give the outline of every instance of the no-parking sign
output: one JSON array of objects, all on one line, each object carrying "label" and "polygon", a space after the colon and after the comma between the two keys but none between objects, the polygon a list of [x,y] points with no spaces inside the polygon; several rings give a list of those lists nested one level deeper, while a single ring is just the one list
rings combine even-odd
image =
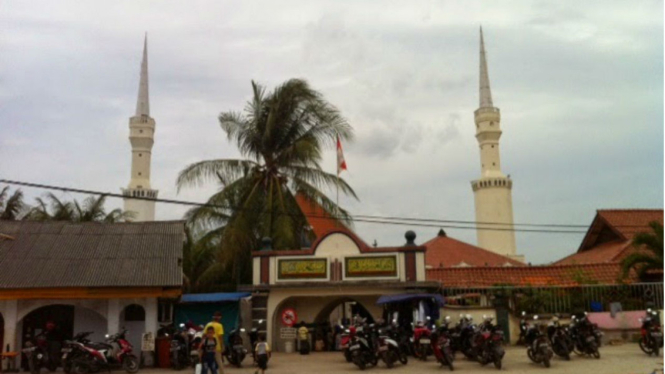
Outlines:
[{"label": "no-parking sign", "polygon": [[282,323],[286,326],[291,327],[295,325],[297,321],[297,314],[294,308],[287,308],[285,309],[284,309],[281,315]]}]

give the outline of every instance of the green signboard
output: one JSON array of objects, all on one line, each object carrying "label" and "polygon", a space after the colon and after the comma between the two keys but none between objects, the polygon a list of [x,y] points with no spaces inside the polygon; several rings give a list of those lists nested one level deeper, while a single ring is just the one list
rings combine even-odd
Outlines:
[{"label": "green signboard", "polygon": [[396,256],[369,256],[365,257],[345,257],[345,277],[349,278],[356,277],[393,277],[397,276],[397,261]]},{"label": "green signboard", "polygon": [[278,262],[278,280],[303,279],[327,279],[327,259],[302,259],[292,260],[280,259]]}]

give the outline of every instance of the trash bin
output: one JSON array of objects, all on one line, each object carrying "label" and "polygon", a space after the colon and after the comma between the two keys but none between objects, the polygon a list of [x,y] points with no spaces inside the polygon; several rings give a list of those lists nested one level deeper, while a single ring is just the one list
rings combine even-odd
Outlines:
[{"label": "trash bin", "polygon": [[171,338],[162,336],[156,338],[155,346],[156,350],[157,364],[159,368],[170,368],[171,365],[170,360],[170,346]]},{"label": "trash bin", "polygon": [[285,353],[293,353],[294,351],[294,345],[293,341],[287,341],[284,346],[285,348]]}]

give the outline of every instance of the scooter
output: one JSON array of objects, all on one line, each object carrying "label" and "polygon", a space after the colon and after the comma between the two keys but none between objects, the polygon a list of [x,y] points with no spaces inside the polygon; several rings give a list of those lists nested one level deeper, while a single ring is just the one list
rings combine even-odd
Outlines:
[{"label": "scooter", "polygon": [[239,368],[242,366],[242,361],[246,358],[247,351],[244,347],[242,338],[239,334],[245,332],[244,328],[239,329],[235,329],[230,332],[229,339],[229,345],[225,348],[224,355],[228,360],[230,364],[235,366]]},{"label": "scooter", "polygon": [[65,341],[61,350],[62,355],[61,359],[63,370],[66,374],[70,374],[72,370],[72,362],[74,362],[80,357],[88,353],[85,348],[85,345],[91,343],[88,337],[93,332],[83,332],[74,336],[72,340]]},{"label": "scooter", "polygon": [[106,342],[102,343],[90,343],[82,345],[87,353],[72,361],[72,372],[78,374],[85,374],[91,372],[97,372],[103,369],[109,370],[121,368],[130,373],[136,373],[139,369],[139,359],[133,352],[133,348],[126,338],[127,330],[124,330],[119,333],[111,335],[106,335]]},{"label": "scooter", "polygon": [[547,335],[552,347],[553,352],[558,356],[563,358],[566,360],[570,360],[570,354],[574,348],[574,344],[566,328],[560,325],[558,316],[554,316],[549,324],[547,328]]},{"label": "scooter", "polygon": [[454,369],[453,362],[454,358],[454,354],[451,347],[450,331],[449,327],[450,317],[446,316],[440,327],[432,332],[431,336],[433,353],[439,363],[443,366],[447,366],[452,372]]},{"label": "scooter", "polygon": [[350,344],[349,349],[351,353],[353,363],[361,370],[365,370],[368,365],[375,366],[379,363],[370,339],[370,329],[374,327],[371,324],[368,329],[361,327],[356,330],[356,334]]},{"label": "scooter", "polygon": [[400,349],[398,343],[388,335],[387,329],[391,328],[386,326],[386,328],[378,330],[377,347],[377,354],[382,360],[388,368],[392,368],[397,361],[402,361]]},{"label": "scooter", "polygon": [[534,363],[543,363],[544,367],[550,368],[550,361],[553,356],[553,352],[546,336],[540,331],[538,323],[538,315],[534,315],[534,324],[527,327],[527,331],[525,337],[525,341],[527,345],[527,355]]},{"label": "scooter", "polygon": [[493,363],[496,368],[500,370],[502,367],[502,360],[505,354],[505,351],[502,345],[504,338],[504,332],[497,326],[492,323],[493,319],[492,317],[483,316],[483,323],[479,325],[474,344],[478,362],[483,366],[491,362]]},{"label": "scooter", "polygon": [[414,331],[413,344],[413,348],[414,356],[422,361],[426,361],[428,355],[432,354],[431,340],[431,331],[427,325],[420,322],[416,325]]}]

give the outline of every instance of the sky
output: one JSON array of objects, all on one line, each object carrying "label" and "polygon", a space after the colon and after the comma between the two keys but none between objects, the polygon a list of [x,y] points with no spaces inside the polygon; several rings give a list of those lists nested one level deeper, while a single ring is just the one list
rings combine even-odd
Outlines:
[{"label": "sky", "polygon": [[[359,195],[359,201],[343,196],[339,203],[353,214],[474,221],[474,202],[470,182],[481,175],[473,112],[478,106],[479,25],[483,26],[494,105],[502,110],[501,154],[503,171],[512,178],[515,223],[590,224],[598,208],[663,208],[663,1],[363,1],[29,1],[5,0],[0,3],[0,178],[113,192],[128,185],[130,172],[129,118],[135,110],[144,33],[148,32],[151,116],[157,121],[152,160],[152,185],[162,197],[204,202],[216,186],[175,191],[176,174],[190,163],[205,159],[241,157],[236,147],[227,140],[216,119],[221,111],[242,110],[251,93],[251,79],[271,88],[291,78],[304,78],[336,106],[354,128],[355,140],[343,145],[349,171],[342,174]],[[516,233],[518,253],[534,264],[549,263],[576,251],[584,234]],[[413,228],[420,243],[432,238],[439,228],[355,223],[355,230],[368,242],[386,246],[404,244],[404,231]],[[157,219],[181,219],[186,207],[157,205]],[[475,245],[476,231],[446,228],[448,235]],[[335,172],[335,149],[328,149],[322,167]],[[45,191],[24,187],[28,202]],[[85,197],[73,194],[58,193],[65,199]],[[110,200],[107,207],[121,206],[121,200]]]}]

